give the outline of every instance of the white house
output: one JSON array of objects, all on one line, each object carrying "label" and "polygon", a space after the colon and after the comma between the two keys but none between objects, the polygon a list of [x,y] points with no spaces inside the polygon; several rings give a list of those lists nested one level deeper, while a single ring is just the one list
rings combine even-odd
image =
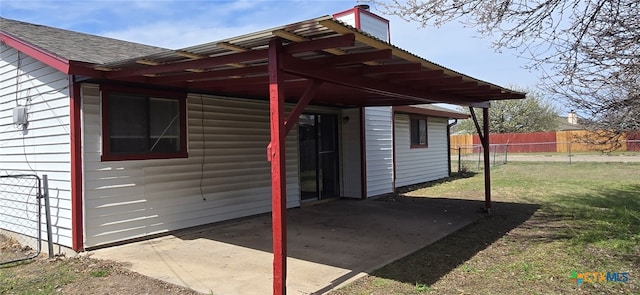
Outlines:
[{"label": "white house", "polygon": [[[279,87],[284,91],[290,121],[298,126],[286,138],[286,206],[290,208],[319,199],[343,197],[366,198],[392,192],[398,187],[448,177],[448,119],[468,116],[425,104],[440,102],[486,106],[489,99],[521,98],[523,94],[461,74],[414,55],[380,39],[383,35],[369,34],[328,16],[177,50],[154,47],[6,19],[0,19],[0,174],[32,173],[49,176],[54,243],[78,251],[194,226],[271,211],[272,175],[266,152],[271,134],[269,94]],[[27,108],[28,124],[16,126],[12,114],[17,107]],[[283,61],[278,83],[273,84],[273,58]],[[372,14],[360,6],[346,12]],[[272,50],[272,44],[281,44],[281,48]]]}]

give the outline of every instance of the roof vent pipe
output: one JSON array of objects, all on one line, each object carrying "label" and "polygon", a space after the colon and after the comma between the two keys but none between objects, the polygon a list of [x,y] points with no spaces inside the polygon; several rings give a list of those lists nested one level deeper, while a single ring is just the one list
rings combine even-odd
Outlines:
[{"label": "roof vent pipe", "polygon": [[365,10],[369,11],[370,10],[370,6],[366,4],[360,4],[362,5],[357,5],[353,7],[356,8]]}]

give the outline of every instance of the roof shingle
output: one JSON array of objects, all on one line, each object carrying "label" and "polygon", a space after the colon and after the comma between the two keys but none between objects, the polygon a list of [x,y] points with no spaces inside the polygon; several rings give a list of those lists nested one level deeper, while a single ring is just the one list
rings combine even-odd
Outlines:
[{"label": "roof shingle", "polygon": [[88,34],[8,19],[0,17],[0,31],[19,39],[30,43],[35,46],[59,57],[69,60],[99,64],[134,58],[167,51],[168,49]]}]

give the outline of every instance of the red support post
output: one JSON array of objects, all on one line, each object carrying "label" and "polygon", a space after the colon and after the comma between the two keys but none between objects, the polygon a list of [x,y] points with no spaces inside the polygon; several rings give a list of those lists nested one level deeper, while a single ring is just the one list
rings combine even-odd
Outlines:
[{"label": "red support post", "polygon": [[484,155],[484,167],[485,201],[485,212],[490,213],[491,207],[491,192],[490,169],[490,151],[489,128],[489,108],[485,107],[483,110],[483,135],[482,139]]},{"label": "red support post", "polygon": [[286,263],[287,253],[286,240],[286,180],[285,157],[285,126],[283,76],[282,67],[282,44],[279,39],[275,38],[270,40],[268,57],[270,106],[270,118],[271,140],[268,149],[268,157],[271,162],[272,192],[272,214],[273,248],[274,261],[273,264],[273,294],[282,295],[286,294],[286,276],[287,272]]},{"label": "red support post", "polygon": [[70,144],[71,166],[71,211],[72,233],[72,249],[79,252],[84,249],[83,209],[82,198],[82,143],[81,108],[81,84],[74,82],[74,75],[69,75],[70,115]]}]

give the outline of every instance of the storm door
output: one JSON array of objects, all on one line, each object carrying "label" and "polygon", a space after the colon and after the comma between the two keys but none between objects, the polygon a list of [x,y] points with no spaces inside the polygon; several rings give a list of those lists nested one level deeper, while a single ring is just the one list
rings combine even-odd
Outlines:
[{"label": "storm door", "polygon": [[300,175],[301,200],[319,200],[339,196],[338,159],[338,123],[336,115],[326,114],[302,114],[299,119],[298,128]]}]

